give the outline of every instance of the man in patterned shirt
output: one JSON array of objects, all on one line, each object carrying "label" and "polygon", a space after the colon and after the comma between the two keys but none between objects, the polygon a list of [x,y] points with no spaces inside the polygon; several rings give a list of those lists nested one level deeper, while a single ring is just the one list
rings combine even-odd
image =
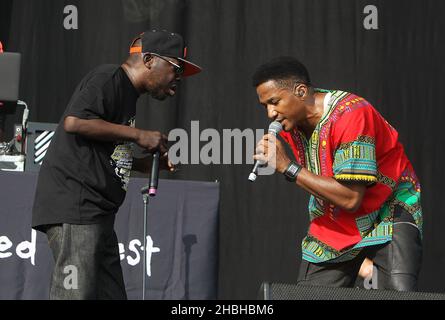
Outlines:
[{"label": "man in patterned shirt", "polygon": [[365,99],[354,94],[337,90],[323,90],[312,87],[306,67],[292,57],[280,57],[259,67],[253,77],[253,84],[257,91],[260,103],[265,107],[269,118],[282,123],[283,131],[280,135],[291,147],[296,161],[290,160],[281,142],[272,135],[265,135],[257,146],[255,159],[265,161],[295,185],[311,193],[309,204],[310,223],[307,235],[302,242],[302,259],[298,284],[343,287],[353,287],[363,259],[368,258],[372,260],[377,269],[377,288],[412,291],[416,290],[422,255],[422,214],[420,200],[420,183],[398,139],[398,133]]}]

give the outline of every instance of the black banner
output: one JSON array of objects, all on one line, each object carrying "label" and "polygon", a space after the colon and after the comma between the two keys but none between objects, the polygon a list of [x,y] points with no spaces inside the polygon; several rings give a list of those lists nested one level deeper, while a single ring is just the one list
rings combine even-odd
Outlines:
[{"label": "black banner", "polygon": [[[160,180],[158,195],[154,198],[150,198],[147,210],[146,275],[145,281],[146,285],[145,299],[216,299],[217,291],[218,248],[217,243],[219,192],[219,185],[215,183]],[[50,276],[54,263],[45,234],[31,230],[31,211],[37,175],[33,173],[12,173],[0,172],[0,218],[0,299],[47,299],[49,295]],[[145,178],[132,178],[130,182],[127,196],[117,215],[115,226],[119,241],[120,255],[128,299],[142,299],[143,263],[143,202],[140,190],[147,182]]]}]

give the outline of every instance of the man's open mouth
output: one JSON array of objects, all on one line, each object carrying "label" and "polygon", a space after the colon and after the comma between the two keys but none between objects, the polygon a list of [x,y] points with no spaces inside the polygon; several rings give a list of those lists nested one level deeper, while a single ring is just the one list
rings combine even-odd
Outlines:
[{"label": "man's open mouth", "polygon": [[178,85],[174,84],[172,85],[168,88],[168,92],[170,96],[171,96],[175,95],[177,87],[177,86]]}]

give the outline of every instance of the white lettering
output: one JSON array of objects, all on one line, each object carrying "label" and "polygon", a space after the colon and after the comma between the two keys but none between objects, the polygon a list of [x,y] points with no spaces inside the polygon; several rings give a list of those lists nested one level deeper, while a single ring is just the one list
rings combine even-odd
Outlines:
[{"label": "white lettering", "polygon": [[0,258],[6,258],[12,256],[12,253],[10,252],[4,252],[7,250],[11,248],[13,244],[9,239],[7,236],[0,236]]},{"label": "white lettering", "polygon": [[138,248],[136,248],[136,245],[140,248],[142,245],[140,240],[136,239],[133,240],[129,242],[129,250],[134,253],[136,254],[135,258],[131,257],[132,256],[127,256],[127,261],[129,265],[133,266],[137,265],[140,261],[140,254]]},{"label": "white lettering", "polygon": [[31,242],[27,241],[26,240],[18,244],[16,249],[16,253],[19,257],[23,259],[27,259],[30,258],[32,263],[30,264],[35,265],[36,242],[36,231],[33,229],[31,233]]},{"label": "white lettering", "polygon": [[363,22],[364,27],[367,31],[372,29],[377,30],[378,28],[378,10],[376,6],[374,5],[367,5],[366,7],[365,5],[363,12],[364,14],[368,14],[365,18]]},{"label": "white lettering", "polygon": [[77,290],[78,288],[78,272],[77,267],[72,265],[65,266],[64,273],[64,274],[68,274],[68,276],[64,278],[64,288],[68,290]]},{"label": "white lettering", "polygon": [[64,9],[63,13],[68,15],[64,18],[63,24],[65,29],[68,30],[77,30],[78,28],[78,10],[76,6],[72,5],[66,5]]}]

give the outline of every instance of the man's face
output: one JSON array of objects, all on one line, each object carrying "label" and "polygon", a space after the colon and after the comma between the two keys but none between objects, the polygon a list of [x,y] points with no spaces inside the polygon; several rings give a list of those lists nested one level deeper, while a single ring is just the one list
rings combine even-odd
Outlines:
[{"label": "man's face", "polygon": [[177,65],[180,65],[180,62],[176,59],[168,57],[162,57],[153,56],[151,64],[151,69],[150,76],[147,80],[146,85],[147,89],[151,94],[152,97],[159,100],[164,100],[169,96],[171,97],[175,95],[178,85],[182,77],[176,73],[176,68],[171,62]]},{"label": "man's face", "polygon": [[304,119],[304,105],[301,100],[296,97],[290,89],[279,87],[274,80],[270,80],[259,85],[256,90],[261,105],[262,105],[266,108],[268,116],[271,120],[277,121],[281,123],[284,131],[290,131],[296,127],[298,123]]}]

